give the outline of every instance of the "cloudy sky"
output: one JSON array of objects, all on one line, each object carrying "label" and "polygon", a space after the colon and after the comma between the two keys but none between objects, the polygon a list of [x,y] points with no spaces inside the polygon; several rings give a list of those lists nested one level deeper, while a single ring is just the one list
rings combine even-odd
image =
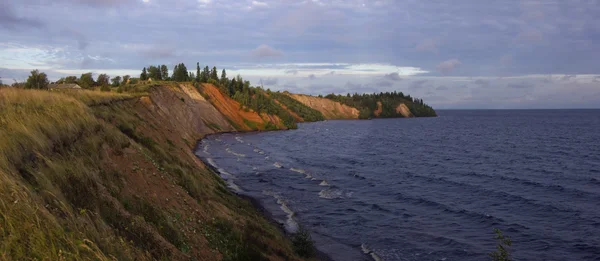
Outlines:
[{"label": "cloudy sky", "polygon": [[194,69],[196,62],[227,69],[230,75],[240,74],[255,85],[263,84],[266,88],[313,94],[357,92],[402,91],[423,99],[436,108],[600,108],[600,0],[373,0],[311,0],[305,1],[279,0],[0,0],[0,78],[6,83],[24,79],[31,69],[41,69],[54,80],[66,75],[78,75],[84,72],[139,75],[141,68],[153,64],[167,64],[172,69],[174,64],[182,62]]}]

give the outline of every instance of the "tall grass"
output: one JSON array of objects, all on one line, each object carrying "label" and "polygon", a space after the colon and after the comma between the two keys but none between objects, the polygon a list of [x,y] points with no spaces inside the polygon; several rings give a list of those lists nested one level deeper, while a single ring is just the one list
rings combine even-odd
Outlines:
[{"label": "tall grass", "polygon": [[[106,256],[103,252],[110,252],[118,258],[133,259],[131,253],[136,251],[125,241],[119,239],[103,221],[92,215],[82,213],[82,209],[98,195],[94,188],[97,183],[99,164],[90,151],[99,151],[102,139],[118,143],[102,123],[95,118],[86,105],[75,98],[45,91],[2,89],[0,93],[0,259],[21,260],[25,259],[56,260],[81,259],[112,260],[115,256]],[[102,245],[104,251],[100,250],[98,244]],[[78,211],[76,204],[82,207]]]},{"label": "tall grass", "polygon": [[[253,260],[269,256],[271,260],[298,260],[293,254],[291,244],[246,201],[241,200],[227,190],[223,181],[216,175],[198,165],[188,147],[177,142],[169,144],[168,136],[164,136],[180,122],[174,121],[172,126],[168,121],[177,117],[161,115],[168,118],[155,119],[157,115],[133,104],[121,101],[136,97],[131,94],[124,94],[78,90],[58,92],[12,89],[0,89],[0,260],[185,260],[190,259],[189,253],[218,253],[224,260]],[[118,168],[114,159],[123,156],[125,150],[140,163],[144,162],[166,182],[165,186],[179,186],[198,203],[198,215],[193,218],[210,217],[214,222],[181,220],[175,218],[187,209],[152,204],[149,198],[134,194],[125,182],[129,172]],[[173,146],[179,146],[183,154],[171,152]],[[203,246],[188,244],[205,242]],[[213,247],[209,251],[201,247]]]}]

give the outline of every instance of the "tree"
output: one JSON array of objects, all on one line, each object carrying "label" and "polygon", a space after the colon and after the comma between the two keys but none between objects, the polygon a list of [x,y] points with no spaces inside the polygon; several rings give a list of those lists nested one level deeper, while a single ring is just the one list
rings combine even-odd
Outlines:
[{"label": "tree", "polygon": [[497,241],[497,250],[488,254],[491,257],[493,261],[511,261],[510,252],[509,250],[512,244],[510,237],[506,236],[504,236],[500,230],[496,228],[494,231],[496,235],[495,238]]},{"label": "tree", "polygon": [[207,83],[209,78],[210,78],[210,70],[208,66],[205,66],[205,67],[202,73],[202,82]]},{"label": "tree", "polygon": [[223,69],[221,74],[221,78],[220,81],[221,85],[226,86],[227,84],[227,79],[228,81],[225,69]]},{"label": "tree", "polygon": [[140,80],[144,81],[148,79],[148,76],[147,72],[146,67],[144,67],[142,72],[140,76]]},{"label": "tree", "polygon": [[112,85],[113,87],[117,87],[121,85],[121,78],[122,80],[121,76],[117,76],[111,79]]},{"label": "tree", "polygon": [[95,83],[91,72],[87,73],[82,74],[80,78],[78,83],[82,88],[89,89],[93,87]]},{"label": "tree", "polygon": [[190,75],[189,75],[186,67],[185,64],[181,63],[176,65],[175,66],[173,72],[173,77],[172,77],[174,81],[181,82],[188,81]]},{"label": "tree", "polygon": [[122,80],[121,85],[123,85],[128,84],[130,79],[131,79],[130,75],[126,75],[122,77]]},{"label": "tree", "polygon": [[212,70],[211,71],[210,78],[218,82],[219,81],[218,74],[216,66],[213,66]]},{"label": "tree", "polygon": [[68,76],[64,78],[64,83],[67,84],[73,84],[77,83],[77,77],[75,76]]},{"label": "tree", "polygon": [[201,71],[200,67],[199,62],[197,62],[196,77],[196,82],[200,82],[201,78]]},{"label": "tree", "polygon": [[49,82],[45,73],[41,73],[37,70],[33,70],[27,80],[25,84],[25,88],[28,89],[48,89]]},{"label": "tree", "polygon": [[109,81],[110,79],[108,75],[104,74],[100,74],[97,79],[97,85],[101,86],[101,87],[110,85],[109,84]]},{"label": "tree", "polygon": [[153,80],[159,80],[163,79],[160,77],[162,76],[159,67],[154,66],[150,66],[148,69],[148,77]]},{"label": "tree", "polygon": [[165,65],[161,65],[160,69],[161,75],[161,79],[164,80],[168,80],[169,76],[169,72],[167,66]]}]

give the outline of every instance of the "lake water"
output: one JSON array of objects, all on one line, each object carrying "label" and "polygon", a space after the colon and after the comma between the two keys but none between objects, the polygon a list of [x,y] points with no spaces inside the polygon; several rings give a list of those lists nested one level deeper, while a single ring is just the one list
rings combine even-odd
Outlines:
[{"label": "lake water", "polygon": [[495,249],[494,228],[498,228],[513,239],[512,253],[515,260],[600,260],[600,110],[517,110],[513,111],[440,111],[438,118],[396,119],[382,119],[366,121],[334,121],[300,124],[299,130],[241,134],[223,134],[209,137],[199,144],[196,155],[218,168],[232,189],[255,198],[289,231],[294,231],[299,224],[309,229],[320,250],[339,260],[421,260],[488,260],[487,254]]}]

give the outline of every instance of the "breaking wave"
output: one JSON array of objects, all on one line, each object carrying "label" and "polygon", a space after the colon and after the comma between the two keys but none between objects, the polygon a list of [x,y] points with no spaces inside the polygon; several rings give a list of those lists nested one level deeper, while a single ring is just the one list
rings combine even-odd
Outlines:
[{"label": "breaking wave", "polygon": [[277,200],[277,204],[279,205],[281,210],[286,214],[286,219],[284,223],[286,231],[290,232],[291,233],[295,233],[298,229],[298,223],[294,220],[295,212],[290,209],[287,204],[287,202],[280,194],[270,191],[263,191],[263,194],[266,195],[270,196]]},{"label": "breaking wave", "polygon": [[382,259],[374,252],[370,249],[369,249],[367,245],[363,244],[361,244],[361,249],[364,254],[371,256],[372,259],[376,261],[382,261]]}]

